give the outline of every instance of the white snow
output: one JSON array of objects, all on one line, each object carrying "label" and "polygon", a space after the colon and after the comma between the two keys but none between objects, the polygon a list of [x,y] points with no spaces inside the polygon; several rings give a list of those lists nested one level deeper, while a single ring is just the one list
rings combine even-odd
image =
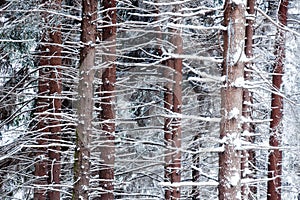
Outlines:
[{"label": "white snow", "polygon": [[233,3],[238,4],[242,4],[246,5],[246,2],[248,1],[244,0],[232,0]]},{"label": "white snow", "polygon": [[234,107],[228,114],[228,119],[238,119],[239,115],[239,109],[236,107]]},{"label": "white snow", "polygon": [[234,87],[243,87],[244,85],[244,77],[238,77],[232,84],[231,82],[231,86]]},{"label": "white snow", "polygon": [[233,186],[237,186],[239,183],[241,179],[240,176],[241,175],[237,172],[236,172],[230,177],[230,181],[229,179],[231,185]]},{"label": "white snow", "polygon": [[5,22],[9,19],[7,18],[6,18],[2,16],[1,18],[0,16],[0,22],[4,23]]}]

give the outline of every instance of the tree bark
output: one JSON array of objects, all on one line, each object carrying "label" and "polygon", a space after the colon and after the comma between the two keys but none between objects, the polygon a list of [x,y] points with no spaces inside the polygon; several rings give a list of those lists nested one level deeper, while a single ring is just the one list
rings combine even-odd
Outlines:
[{"label": "tree bark", "polygon": [[94,106],[93,99],[93,90],[94,70],[93,68],[95,64],[95,43],[96,39],[95,37],[97,32],[96,28],[97,10],[97,0],[87,0],[82,2],[81,42],[83,46],[80,52],[79,74],[78,97],[78,106],[77,110],[78,118],[78,123],[76,133],[75,165],[74,166],[74,186],[73,199],[82,199],[86,200],[89,199],[90,164],[90,138],[92,133],[93,107]]},{"label": "tree bark", "polygon": [[237,4],[228,0],[225,2],[224,23],[228,30],[224,32],[224,38],[223,69],[222,74],[225,80],[221,89],[221,113],[222,117],[220,127],[220,137],[223,142],[224,151],[219,154],[219,200],[241,199],[241,176],[240,171],[241,159],[241,155],[240,151],[236,149],[240,142],[241,132],[242,131],[240,126],[241,120],[243,97],[243,89],[240,83],[243,79],[244,75],[244,64],[240,59],[244,52],[245,32],[245,11],[246,7],[243,3]]},{"label": "tree bark", "polygon": [[[45,29],[41,42],[42,43],[40,49],[41,53],[38,65],[42,67],[39,71],[38,89],[37,110],[38,120],[37,128],[41,136],[38,137],[37,143],[43,147],[38,148],[37,154],[38,160],[35,165],[35,175],[40,177],[36,184],[41,185],[36,187],[34,194],[34,199],[41,200],[48,198],[55,200],[60,199],[60,195],[59,188],[53,187],[47,190],[46,191],[47,183],[50,185],[60,184],[60,147],[57,146],[46,148],[45,145],[50,142],[57,143],[60,141],[60,119],[59,114],[61,107],[61,103],[60,99],[55,97],[61,95],[61,78],[60,74],[61,58],[61,39],[60,26],[57,26],[53,28],[54,32],[52,33],[50,29]],[[46,5],[49,9],[59,10],[62,2],[58,0],[51,5]],[[49,23],[48,17],[46,13],[42,13],[43,22]],[[44,114],[46,113],[54,113],[52,114]]]},{"label": "tree bark", "polygon": [[[165,164],[164,169],[164,175],[165,181],[170,182],[171,182],[172,155],[172,149],[171,151],[172,145],[172,129],[171,125],[172,121],[172,118],[167,116],[164,120],[164,137],[166,148],[164,159]],[[167,83],[165,85],[164,90],[165,88],[164,95],[164,108],[166,112],[167,115],[172,115],[173,99],[173,86],[172,82],[173,78],[173,60],[167,60],[167,66],[170,68],[165,69],[164,73],[164,77],[167,79]],[[165,191],[165,198],[166,200],[170,200],[171,198],[171,190],[172,189],[168,188]]]},{"label": "tree bark", "polygon": [[[50,133],[49,138],[50,142],[55,143],[61,143],[61,118],[60,114],[62,105],[60,97],[62,90],[61,70],[62,60],[61,54],[62,48],[61,28],[59,24],[58,26],[52,28],[51,32],[49,32],[49,36],[51,44],[49,47],[49,54],[52,56],[49,60],[51,66],[53,66],[50,70],[49,88],[50,100],[49,111],[54,114],[50,116],[49,125],[49,129]],[[52,187],[49,192],[49,199],[54,200],[60,200],[60,187],[55,186],[60,184],[61,165],[60,160],[60,146],[53,146],[48,148],[49,162],[49,173],[48,182]],[[51,9],[60,10],[61,6],[61,0],[57,0],[51,5]]]},{"label": "tree bark", "polygon": [[116,0],[109,0],[107,1],[103,1],[103,6],[104,10],[103,15],[103,24],[102,41],[104,45],[103,60],[104,63],[107,63],[107,66],[104,70],[102,75],[101,98],[101,112],[99,117],[102,122],[102,131],[100,136],[102,141],[100,149],[101,154],[100,155],[101,162],[99,174],[101,191],[101,199],[110,200],[114,200],[114,173],[115,151],[115,120],[115,95],[116,73],[116,24],[117,17],[116,12]]},{"label": "tree bark", "polygon": [[[167,150],[165,157],[165,179],[173,183],[177,183],[181,182],[181,154],[180,150],[181,146],[181,118],[177,117],[170,118],[166,116],[165,121],[164,129],[165,135],[165,140],[167,148],[172,148],[173,151]],[[166,84],[164,97],[165,105],[165,109],[171,111],[170,115],[171,114],[181,114],[182,102],[182,58],[170,58],[167,62],[168,69],[165,74],[169,80]],[[175,47],[174,55],[181,55],[183,50],[183,44],[180,30],[170,29],[171,36],[170,41]],[[180,192],[180,188],[174,187],[166,189],[165,194],[165,199],[180,199],[181,194]],[[173,8],[175,13],[179,10],[178,5]]]},{"label": "tree bark", "polygon": [[[247,0],[247,12],[254,17],[246,20],[246,24],[247,24],[246,28],[245,53],[246,57],[250,59],[253,55],[253,50],[252,48],[253,44],[254,26],[255,4],[255,0]],[[242,150],[241,169],[241,175],[242,179],[245,178],[254,178],[255,172],[255,150]],[[252,116],[253,108],[252,106],[253,102],[252,92],[247,88],[243,88],[243,100],[242,115],[246,120],[252,120]],[[250,135],[254,132],[254,124],[250,122],[244,122],[242,125],[243,132],[245,135],[245,140],[253,144],[255,137]],[[242,199],[246,200],[247,199],[255,199],[255,195],[257,191],[255,186],[249,186],[245,184],[241,187],[242,191]],[[252,78],[252,74],[250,70],[253,62],[249,62],[245,64],[246,69],[244,73],[244,80],[249,82]]]},{"label": "tree bark", "polygon": [[[176,149],[172,158],[172,167],[171,178],[172,182],[181,182],[181,151],[180,153],[181,145],[181,118],[176,118],[176,116],[173,120],[172,125],[172,136],[173,148]],[[178,58],[175,58],[174,61],[174,81],[173,104],[173,110],[174,114],[178,115],[181,114],[182,104],[182,59]],[[171,41],[175,46],[176,47],[175,54],[180,55],[182,54],[183,45],[182,42],[181,34],[179,30],[177,30]],[[180,189],[178,188],[173,188],[172,191],[172,199],[180,199]]]},{"label": "tree bark", "polygon": [[[46,145],[48,141],[48,136],[49,130],[48,125],[46,122],[46,116],[44,113],[48,110],[49,100],[47,97],[48,87],[49,82],[48,82],[46,69],[42,67],[39,69],[38,90],[37,108],[36,110],[38,121],[37,126],[37,130],[40,135],[37,140],[37,144],[42,146],[38,148],[36,154],[37,160],[35,164],[35,171],[34,173],[38,180],[34,183],[38,186],[34,190],[34,200],[46,200],[47,194],[46,192],[47,178],[48,171],[47,166],[47,162],[48,158]],[[45,57],[44,59],[42,54],[39,63],[40,67],[41,66],[47,65]],[[44,45],[41,49],[42,53],[46,51],[46,48]]]},{"label": "tree bark", "polygon": [[[282,151],[278,149],[271,150],[269,155],[268,174],[269,182],[268,180],[267,199],[270,200],[281,200],[281,186],[282,164]],[[283,98],[277,93],[272,93],[271,108],[272,108],[271,115],[272,120],[270,124],[270,130],[271,128],[269,143],[271,147],[279,147],[281,144],[282,127],[283,109]],[[281,90],[284,64],[285,54],[285,32],[279,28],[277,31],[276,45],[275,48],[276,48],[275,52],[276,60],[273,73],[273,78],[272,82],[273,86],[276,90]],[[283,25],[287,25],[287,20],[288,0],[281,0],[280,5],[278,12],[278,18],[279,22]]]}]

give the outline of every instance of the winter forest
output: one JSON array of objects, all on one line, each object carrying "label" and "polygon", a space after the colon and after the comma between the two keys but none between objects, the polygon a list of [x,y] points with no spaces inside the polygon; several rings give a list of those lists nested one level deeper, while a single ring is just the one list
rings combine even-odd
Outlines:
[{"label": "winter forest", "polygon": [[0,0],[0,200],[107,200],[119,199],[166,200],[300,200],[300,58],[300,0],[90,0]]}]

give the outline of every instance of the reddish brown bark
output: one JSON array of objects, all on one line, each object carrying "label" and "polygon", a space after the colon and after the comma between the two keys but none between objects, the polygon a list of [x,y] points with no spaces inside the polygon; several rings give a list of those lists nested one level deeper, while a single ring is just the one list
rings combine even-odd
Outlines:
[{"label": "reddish brown bark", "polygon": [[[37,111],[39,119],[37,127],[41,135],[37,142],[40,145],[46,145],[48,141],[52,143],[60,143],[60,119],[59,114],[61,107],[61,100],[58,98],[61,93],[61,77],[60,73],[61,59],[61,39],[60,26],[56,26],[51,30],[46,29],[41,42],[41,53],[39,63],[41,67],[39,71],[38,93],[39,97],[37,101]],[[39,160],[35,165],[35,175],[44,178],[36,183],[44,185],[48,183],[53,187],[46,191],[45,188],[38,186],[35,190],[34,195],[34,199],[39,200],[49,198],[55,200],[60,199],[60,195],[59,188],[55,187],[55,185],[60,183],[60,146],[54,146],[48,148],[44,147],[38,148],[38,157],[43,159]],[[61,1],[57,0],[49,7],[52,9],[59,10],[61,5]],[[43,13],[42,16],[45,22],[48,22],[48,17],[46,13]],[[52,114],[43,114],[47,112]],[[47,96],[49,97],[42,97]]]},{"label": "reddish brown bark", "polygon": [[[172,182],[181,182],[181,151],[180,153],[181,145],[181,118],[174,118],[172,124],[172,138],[173,146],[176,151],[173,156],[172,159],[172,169],[171,178]],[[173,106],[173,110],[174,114],[181,114],[182,102],[182,59],[178,58],[175,58],[174,61],[174,77]],[[176,31],[176,33],[173,37],[171,42],[176,46],[175,54],[180,55],[182,55],[182,51],[183,47],[182,40],[180,33],[180,31]],[[172,199],[180,199],[180,188],[173,188],[172,191]]]},{"label": "reddish brown bark", "polygon": [[[50,130],[49,138],[50,143],[57,143],[57,144],[61,142],[61,126],[60,122],[61,118],[60,114],[61,108],[61,101],[60,97],[62,90],[61,69],[62,61],[61,54],[62,48],[61,28],[59,24],[58,26],[54,27],[49,32],[49,36],[51,45],[49,45],[49,55],[51,56],[49,59],[49,64],[51,67],[49,73],[49,96],[51,96],[49,104],[49,111],[54,115],[50,115],[49,126],[49,132]],[[60,193],[59,189],[56,185],[60,184],[61,165],[60,160],[60,145],[56,146],[52,146],[48,148],[49,163],[48,164],[48,182],[51,186],[48,195],[51,200],[60,200]],[[60,10],[61,6],[61,0],[55,0],[51,6],[51,9]]]},{"label": "reddish brown bark", "polygon": [[104,10],[103,15],[103,21],[104,25],[102,35],[102,40],[105,46],[103,54],[103,62],[107,63],[108,67],[104,69],[102,76],[101,97],[101,112],[99,117],[102,122],[102,131],[101,136],[102,144],[100,148],[101,154],[100,158],[101,162],[99,173],[100,183],[100,187],[104,190],[101,193],[101,199],[112,200],[114,199],[114,172],[115,150],[115,142],[114,144],[115,136],[115,111],[114,107],[115,99],[116,68],[116,22],[117,18],[116,13],[116,0],[109,0],[107,1],[103,1],[103,6]]},{"label": "reddish brown bark", "polygon": [[[282,151],[278,149],[271,150],[269,155],[268,176],[269,180],[267,194],[268,192],[267,200],[281,200],[281,186],[282,164]],[[282,113],[283,105],[283,98],[277,93],[272,93],[272,97],[271,106],[272,107],[271,116],[272,122],[271,120],[270,127],[271,131],[270,136],[269,143],[271,147],[280,147],[281,143],[282,128],[282,124],[283,112]],[[273,83],[273,87],[280,91],[281,89],[283,72],[285,55],[285,32],[279,28],[276,40],[276,49],[275,53],[276,57],[276,61],[274,67],[272,85]],[[278,18],[279,22],[283,25],[287,25],[287,20],[288,0],[281,0],[278,14]]]},{"label": "reddish brown bark", "polygon": [[[255,5],[255,0],[247,0],[247,12],[254,17],[246,20],[246,31],[245,50],[245,54],[247,58],[252,58],[253,54],[252,46],[253,46],[254,25]],[[242,150],[241,169],[241,178],[254,178],[255,168],[252,166],[255,166],[255,150]],[[243,88],[243,101],[242,114],[245,119],[252,119],[252,114],[253,110],[252,106],[253,102],[252,94],[248,88]],[[246,133],[245,140],[251,143],[255,142],[254,141],[254,136],[248,136],[253,133],[254,129],[254,124],[250,122],[243,122],[242,127],[243,131],[245,135]],[[254,199],[256,192],[256,187],[254,186],[242,185],[242,199],[246,200],[247,199]],[[252,74],[250,70],[253,63],[249,62],[244,66],[249,70],[245,70],[244,75],[244,80],[248,81],[252,79]]]},{"label": "reddish brown bark", "polygon": [[[61,68],[62,63],[61,52],[61,43],[62,45],[60,28],[59,26],[54,29],[58,29],[55,32],[50,34],[50,37],[52,45],[49,48],[49,52],[52,57],[50,60],[50,63],[53,67],[50,72],[50,76],[49,91],[51,97],[50,102],[50,111],[54,115],[50,116],[49,127],[50,133],[49,138],[52,143],[61,143],[61,124],[60,122],[61,118],[60,114],[61,110],[61,105],[62,105],[60,97],[62,91]],[[51,184],[52,188],[49,192],[49,198],[52,200],[59,200],[60,196],[59,187],[54,185],[60,184],[61,165],[60,160],[60,151],[61,149],[59,145],[57,146],[53,146],[49,147],[48,151],[49,157],[49,172],[48,183]],[[58,6],[61,2],[57,2]]]},{"label": "reddish brown bark", "polygon": [[241,130],[240,126],[242,110],[243,96],[243,90],[240,85],[236,84],[236,80],[244,77],[244,63],[239,60],[244,50],[245,28],[245,5],[241,4],[237,5],[228,0],[225,2],[224,25],[229,28],[224,33],[224,38],[223,69],[222,74],[225,78],[224,84],[221,90],[221,113],[222,117],[220,125],[220,138],[224,141],[223,145],[224,151],[219,154],[219,199],[222,200],[237,199],[241,198],[241,179],[240,175],[241,153],[237,149],[236,143],[239,142]]},{"label": "reddish brown bark", "polygon": [[[181,154],[180,150],[181,146],[181,118],[172,118],[166,117],[164,124],[164,133],[165,141],[167,149],[165,157],[165,180],[171,183],[177,183],[181,182]],[[164,107],[169,114],[181,114],[182,102],[182,58],[170,58],[166,63],[168,67],[165,71],[165,76],[168,80],[165,86],[164,101]],[[170,29],[170,41],[176,48],[173,54],[181,55],[183,50],[183,44],[180,30]],[[180,199],[181,194],[180,192],[180,188],[174,187],[165,189],[165,199],[169,200],[170,199]],[[179,10],[178,6],[174,6],[174,12]]]},{"label": "reddish brown bark", "polygon": [[[172,127],[171,122],[172,124],[172,118],[168,116],[164,117],[164,140],[166,148],[165,152],[164,161],[165,165],[164,166],[164,176],[165,182],[171,182],[172,156]],[[164,86],[164,107],[166,115],[171,115],[172,114],[173,102],[173,85],[172,83],[173,79],[174,63],[174,59],[170,59],[165,62],[161,63],[169,67],[163,69],[164,78],[167,80]],[[158,43],[157,46],[158,56],[162,56],[161,42],[162,38],[162,32],[161,28],[158,26],[154,28],[157,31],[156,35]],[[171,199],[171,188],[166,188],[165,193],[165,198],[166,200]],[[156,11],[157,16],[159,16],[160,11],[158,6],[157,6],[155,11]],[[156,21],[160,21],[158,17],[156,17]],[[155,0],[155,4],[159,1]]]},{"label": "reddish brown bark", "polygon": [[[47,181],[47,175],[48,171],[47,166],[47,162],[48,158],[46,144],[47,146],[48,135],[49,129],[45,119],[46,115],[42,113],[44,113],[48,110],[49,100],[48,98],[42,96],[47,96],[48,90],[48,84],[47,73],[45,68],[41,68],[39,71],[38,88],[38,93],[39,97],[37,100],[37,108],[36,110],[38,117],[37,131],[41,134],[40,135],[37,140],[37,144],[42,146],[37,149],[36,155],[38,159],[35,164],[35,170],[34,174],[38,179],[35,183],[37,186],[34,191],[34,200],[45,200],[47,197],[46,189]],[[39,62],[40,66],[46,65],[46,59],[42,56]],[[47,47],[42,47],[40,51],[45,51]]]},{"label": "reddish brown bark", "polygon": [[93,87],[95,59],[95,45],[97,29],[96,31],[97,7],[98,5],[97,0],[82,1],[81,40],[83,46],[80,52],[79,74],[78,95],[78,106],[77,110],[78,118],[78,123],[76,133],[76,146],[75,153],[74,176],[74,183],[73,200],[82,199],[86,200],[89,199],[90,165],[90,140],[92,132],[93,108],[94,105],[93,100]]},{"label": "reddish brown bark", "polygon": [[[164,160],[165,160],[165,168],[164,166],[165,174],[164,172],[165,181],[170,182],[171,182],[172,155],[172,149],[171,151],[172,145],[172,128],[171,124],[172,122],[172,118],[170,117],[165,117],[164,122],[164,136],[166,148]],[[164,77],[168,80],[165,86],[164,97],[164,108],[166,112],[167,116],[172,114],[173,100],[173,93],[172,89],[173,85],[172,83],[173,77],[173,60],[168,60],[167,62],[167,66],[169,66],[169,69],[165,69]],[[165,199],[167,200],[171,199],[171,190],[169,187],[165,192]]]}]

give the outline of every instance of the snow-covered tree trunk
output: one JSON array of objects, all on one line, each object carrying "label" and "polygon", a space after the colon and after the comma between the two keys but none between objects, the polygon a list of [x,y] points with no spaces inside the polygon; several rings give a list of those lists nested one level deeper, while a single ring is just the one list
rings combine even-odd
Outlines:
[{"label": "snow-covered tree trunk", "polygon": [[77,111],[78,119],[76,133],[76,146],[75,153],[74,176],[74,188],[73,199],[82,199],[86,200],[89,199],[90,164],[90,139],[92,131],[93,109],[94,104],[93,101],[93,84],[94,76],[95,54],[95,38],[97,30],[96,31],[97,8],[98,2],[95,0],[82,1],[81,41],[82,47],[80,52],[79,75],[78,94]]},{"label": "snow-covered tree trunk", "polygon": [[[172,181],[172,157],[173,152],[172,151],[173,144],[172,135],[172,125],[173,121],[172,117],[168,116],[166,116],[164,120],[164,137],[166,148],[164,160],[165,162],[165,172],[164,176],[166,181],[171,183]],[[165,62],[168,67],[164,70],[164,77],[166,78],[166,82],[164,88],[165,89],[164,94],[164,108],[166,112],[167,115],[172,115],[173,113],[173,91],[174,69],[174,59],[169,59]],[[172,191],[170,187],[165,190],[165,198],[166,200],[170,200],[172,195]]]},{"label": "snow-covered tree trunk", "polygon": [[[52,28],[51,32],[49,32],[49,36],[51,44],[49,47],[49,53],[52,57],[49,59],[51,67],[53,66],[50,70],[49,88],[50,100],[49,111],[54,114],[50,116],[49,125],[49,129],[50,133],[49,138],[50,142],[58,144],[61,140],[61,118],[60,114],[62,105],[60,96],[62,91],[61,69],[62,61],[61,53],[62,49],[61,45],[62,43],[61,33],[61,29],[60,25]],[[49,192],[49,199],[54,200],[60,200],[60,188],[55,186],[60,184],[61,165],[60,160],[60,151],[61,149],[59,145],[49,147],[48,152],[49,160],[48,164],[49,172],[48,182],[52,187]],[[61,7],[61,0],[55,0],[50,8],[58,11]]]},{"label": "snow-covered tree trunk", "polygon": [[238,150],[240,143],[241,131],[241,121],[243,98],[244,64],[242,60],[244,51],[245,35],[245,12],[246,6],[244,1],[232,1],[228,0],[225,2],[224,25],[228,28],[224,33],[224,38],[223,69],[222,74],[225,80],[221,89],[221,112],[222,118],[220,126],[220,137],[223,143],[224,151],[219,154],[219,200],[228,199],[241,199],[241,175],[240,171],[241,157],[240,151]]},{"label": "snow-covered tree trunk", "polygon": [[[34,173],[37,177],[37,181],[35,181],[36,187],[34,191],[34,200],[45,200],[47,196],[46,190],[48,169],[47,171],[47,157],[48,159],[47,151],[47,147],[44,145],[47,145],[49,128],[45,120],[45,115],[44,113],[48,110],[49,100],[46,96],[48,91],[48,85],[49,83],[47,77],[46,69],[41,66],[47,65],[46,59],[42,57],[46,55],[40,55],[41,57],[38,64],[42,67],[39,70],[38,88],[38,92],[37,107],[36,112],[38,116],[37,131],[41,134],[37,138],[37,144],[42,146],[35,151],[37,151],[36,155],[38,159],[35,164],[35,171]],[[40,49],[42,52],[46,52],[46,47],[42,46]]]},{"label": "snow-covered tree trunk", "polygon": [[115,95],[116,73],[116,24],[117,17],[116,12],[116,0],[108,0],[103,2],[103,8],[104,10],[103,15],[102,42],[104,46],[103,57],[103,61],[106,67],[103,71],[102,75],[101,98],[101,112],[99,117],[102,122],[102,131],[100,137],[101,137],[100,156],[101,162],[99,174],[101,191],[101,199],[112,200],[114,199],[114,173],[115,151]]},{"label": "snow-covered tree trunk", "polygon": [[[173,148],[177,150],[176,151],[172,159],[172,167],[171,178],[172,182],[177,183],[181,182],[181,150],[180,152],[181,146],[181,119],[179,115],[181,114],[182,104],[182,59],[178,58],[174,58],[174,76],[173,107],[173,111],[175,115],[178,115],[178,117],[175,117],[172,122],[172,138]],[[175,46],[176,47],[175,54],[180,55],[182,54],[183,47],[182,40],[180,33],[181,34],[179,30],[177,30],[172,38],[172,42]],[[180,199],[180,189],[178,188],[173,188],[172,191],[172,199]]]},{"label": "snow-covered tree trunk", "polygon": [[[269,142],[270,146],[275,148],[271,150],[269,155],[268,170],[268,179],[269,177],[268,186],[268,200],[281,200],[281,186],[282,164],[282,151],[276,148],[281,145],[282,124],[283,112],[283,100],[282,96],[277,93],[281,91],[282,82],[282,78],[284,71],[285,47],[285,31],[278,28],[277,33],[275,51],[276,61],[273,70],[273,76],[272,83],[275,90],[272,94],[271,107],[272,108],[271,115],[270,130],[271,130]],[[287,20],[288,0],[281,0],[278,12],[278,20],[281,25],[287,25]]]},{"label": "snow-covered tree trunk", "polygon": [[[170,182],[171,182],[171,178],[172,158],[172,149],[171,151],[172,145],[172,128],[171,126],[172,118],[168,116],[164,118],[164,137],[166,148],[164,160],[165,162],[165,171],[164,178],[165,176],[165,181]],[[172,113],[173,101],[173,94],[172,90],[173,84],[172,85],[173,75],[173,68],[170,68],[170,65],[171,66],[174,61],[170,59],[168,60],[167,61],[167,66],[169,66],[169,68],[165,68],[164,78],[165,77],[167,82],[166,83],[164,89],[165,89],[164,94],[164,108],[167,113],[167,115],[171,115]],[[171,199],[171,191],[168,187],[165,192],[165,198],[166,200]]]},{"label": "snow-covered tree trunk", "polygon": [[[242,125],[243,132],[244,138],[247,142],[254,143],[254,136],[252,136],[254,129],[254,124],[248,121],[252,119],[253,105],[252,107],[253,101],[252,92],[247,88],[243,88],[243,100],[242,115],[246,121]],[[247,58],[251,59],[253,55],[253,44],[254,26],[255,4],[255,0],[247,0],[247,11],[249,15],[248,19],[246,21],[247,26],[246,27],[245,54]],[[254,169],[255,163],[255,150],[242,150],[241,169],[241,174],[242,178],[254,178],[255,168]],[[255,195],[256,191],[256,186],[250,186],[245,183],[242,187],[242,198],[246,200],[247,199],[253,199]],[[245,81],[250,81],[252,78],[251,68],[252,68],[252,61],[245,63],[246,68],[244,73],[244,77]]]},{"label": "snow-covered tree trunk", "polygon": [[[48,142],[55,143],[59,143],[61,139],[60,134],[61,129],[60,124],[60,118],[61,102],[60,98],[61,90],[61,70],[60,68],[62,64],[61,51],[61,43],[62,45],[61,36],[60,25],[52,27],[53,30],[45,29],[41,43],[41,53],[39,61],[40,68],[39,72],[38,91],[39,97],[37,101],[37,113],[39,117],[39,121],[37,125],[38,130],[41,136],[38,137],[37,143],[42,146],[47,144]],[[46,193],[46,186],[38,186],[35,190],[34,195],[34,199],[44,199],[49,198],[55,200],[60,199],[60,195],[59,188],[55,187],[55,185],[60,183],[60,173],[61,169],[60,158],[60,146],[52,146],[47,149],[45,146],[38,149],[37,155],[40,160],[35,164],[35,175],[41,177],[37,183],[39,185],[46,185],[47,183],[52,186]],[[50,9],[59,10],[62,2],[59,0],[51,2],[51,5],[45,4]],[[42,16],[45,22],[49,23],[49,17],[46,13],[42,13]],[[46,113],[54,113],[52,114],[44,114]]]},{"label": "snow-covered tree trunk", "polygon": [[[182,31],[170,28],[170,42],[174,45],[175,49],[174,52],[175,58],[170,58],[166,63],[168,67],[165,74],[167,81],[165,88],[164,101],[164,105],[165,109],[170,111],[174,115],[180,115],[182,107],[182,58],[176,58],[177,55],[181,55],[183,50],[183,44],[181,36],[181,32]],[[167,117],[165,119],[164,132],[165,130],[165,139],[167,147],[173,150],[167,150],[165,157],[165,176],[166,180],[172,183],[177,183],[181,182],[181,151],[180,153],[181,145],[181,120],[180,116],[171,118]],[[181,194],[180,192],[180,188],[174,187],[166,190],[165,193],[165,199],[180,199]],[[174,12],[178,12],[180,6],[175,6],[173,10]]]}]

